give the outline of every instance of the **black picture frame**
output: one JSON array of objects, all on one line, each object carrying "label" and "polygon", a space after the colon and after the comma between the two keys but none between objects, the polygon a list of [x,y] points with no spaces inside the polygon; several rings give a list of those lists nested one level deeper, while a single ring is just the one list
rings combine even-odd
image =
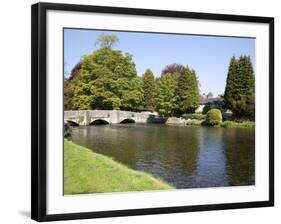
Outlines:
[{"label": "black picture frame", "polygon": [[[32,61],[31,70],[32,81],[31,86],[32,103],[31,108],[31,124],[32,130],[31,137],[32,149],[31,162],[31,173],[32,177],[31,184],[31,218],[37,221],[45,221],[64,220],[107,217],[141,215],[199,211],[214,210],[261,207],[274,206],[274,18],[266,17],[232,15],[173,11],[154,10],[148,9],[126,8],[97,6],[66,4],[46,3],[37,3],[32,6],[32,15],[31,19],[32,31],[32,40],[31,57]],[[190,206],[164,207],[139,209],[121,210],[95,212],[58,214],[47,215],[46,210],[46,181],[47,177],[46,168],[46,131],[47,127],[46,100],[46,25],[46,12],[49,10],[57,10],[81,12],[95,12],[116,14],[164,17],[203,19],[208,20],[226,21],[249,22],[269,24],[269,115],[269,186],[269,200],[265,201],[246,202],[238,203],[214,204]]]}]

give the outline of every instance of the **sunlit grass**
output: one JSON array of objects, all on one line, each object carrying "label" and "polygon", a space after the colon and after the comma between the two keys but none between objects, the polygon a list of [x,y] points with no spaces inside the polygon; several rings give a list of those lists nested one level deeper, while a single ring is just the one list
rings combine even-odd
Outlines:
[{"label": "sunlit grass", "polygon": [[239,121],[241,122],[233,121],[225,121],[223,122],[222,122],[221,126],[225,128],[250,128],[255,127],[255,122],[253,121]]},{"label": "sunlit grass", "polygon": [[132,170],[108,157],[95,153],[88,149],[73,143],[67,140],[64,140],[64,194],[82,194],[91,193],[114,192],[144,191],[149,190],[161,190],[172,189],[174,188],[160,180],[155,178],[148,173]]},{"label": "sunlit grass", "polygon": [[[255,127],[255,122],[253,121],[223,121],[221,124],[213,126],[215,127],[232,128],[251,128]],[[206,121],[198,120],[194,119],[187,122],[187,125],[196,126],[209,126],[204,122]]]}]

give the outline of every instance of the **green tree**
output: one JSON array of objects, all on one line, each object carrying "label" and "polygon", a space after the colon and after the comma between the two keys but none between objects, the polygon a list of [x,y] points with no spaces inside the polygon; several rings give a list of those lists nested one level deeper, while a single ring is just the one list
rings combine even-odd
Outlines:
[{"label": "green tree", "polygon": [[176,93],[177,83],[177,76],[174,75],[169,73],[164,73],[161,77],[158,82],[157,88],[156,101],[156,108],[159,113],[163,115],[168,116],[173,115],[175,109],[177,105]]},{"label": "green tree", "polygon": [[228,72],[226,87],[224,96],[225,102],[226,107],[232,110],[233,114],[238,118],[254,119],[255,113],[255,80],[253,68],[251,60],[249,56],[240,56],[238,60],[233,56],[231,59],[229,67]]},{"label": "green tree", "polygon": [[119,40],[118,36],[117,36],[114,34],[101,34],[98,38],[96,42],[95,41],[95,45],[101,46],[99,47],[102,48],[109,48],[109,49],[113,48],[114,44],[115,46]]},{"label": "green tree", "polygon": [[226,85],[224,97],[225,103],[227,108],[231,109],[234,108],[235,99],[234,98],[236,94],[237,88],[236,90],[237,83],[238,67],[238,62],[234,55],[230,61],[229,67],[228,68],[228,72],[227,76]]},{"label": "green tree", "polygon": [[139,77],[135,77],[129,81],[126,88],[122,88],[120,89],[121,95],[121,109],[125,110],[134,111],[139,111],[143,110],[142,104],[143,102],[143,82],[141,78]]},{"label": "green tree", "polygon": [[143,75],[142,79],[143,81],[143,89],[144,99],[143,101],[144,109],[148,111],[154,111],[155,107],[155,99],[156,87],[153,73],[152,72],[150,69],[147,69]]},{"label": "green tree", "polygon": [[70,109],[119,109],[124,108],[132,110],[136,108],[143,98],[142,95],[142,82],[137,77],[135,65],[130,54],[124,54],[118,50],[114,50],[109,47],[104,47],[93,52],[92,54],[86,55],[82,58],[78,75],[68,81],[68,82],[72,92],[71,104],[69,106]]},{"label": "green tree", "polygon": [[193,113],[199,105],[199,93],[198,82],[195,71],[191,70],[187,67],[186,67],[178,79],[177,92],[176,90],[177,96],[177,111],[182,114],[185,113]]}]

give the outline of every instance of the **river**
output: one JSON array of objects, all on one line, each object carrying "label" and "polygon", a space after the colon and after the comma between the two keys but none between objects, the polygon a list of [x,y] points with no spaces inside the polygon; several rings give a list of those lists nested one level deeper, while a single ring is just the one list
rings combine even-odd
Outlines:
[{"label": "river", "polygon": [[72,133],[72,138],[73,142],[91,149],[95,152],[109,156],[133,169],[147,172],[165,181],[178,189],[205,187],[234,186],[255,185],[255,132],[254,128],[223,128],[195,126],[173,126],[162,124],[120,124],[118,125],[107,125],[81,126],[73,128]]}]

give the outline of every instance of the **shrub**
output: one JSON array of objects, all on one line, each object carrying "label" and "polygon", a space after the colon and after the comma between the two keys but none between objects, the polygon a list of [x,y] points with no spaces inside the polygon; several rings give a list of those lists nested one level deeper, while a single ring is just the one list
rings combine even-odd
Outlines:
[{"label": "shrub", "polygon": [[206,116],[205,114],[197,113],[193,113],[191,117],[192,119],[203,120],[207,117]]},{"label": "shrub", "polygon": [[207,112],[211,109],[212,109],[210,105],[205,105],[203,109],[202,114],[207,114]]},{"label": "shrub", "polygon": [[216,125],[220,125],[222,122],[222,115],[220,110],[218,109],[212,109],[210,110],[209,110],[206,116],[206,124],[208,125],[212,125],[212,126]]}]

